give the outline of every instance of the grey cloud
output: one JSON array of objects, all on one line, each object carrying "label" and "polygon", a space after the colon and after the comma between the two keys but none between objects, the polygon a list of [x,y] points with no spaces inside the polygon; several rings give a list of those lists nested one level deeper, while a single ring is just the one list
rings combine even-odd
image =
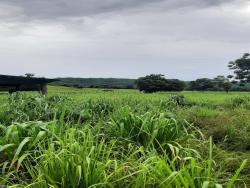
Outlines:
[{"label": "grey cloud", "polygon": [[227,74],[227,62],[241,56],[241,54],[249,50],[250,14],[250,4],[246,4],[247,0],[124,0],[0,0],[0,47],[1,51],[0,60],[1,70],[0,74],[23,74],[30,71],[37,75],[54,77],[59,76],[106,77],[129,77],[134,78],[151,73],[161,73],[171,77],[189,80],[199,77],[212,77],[223,73]]},{"label": "grey cloud", "polygon": [[[147,5],[150,4],[156,4],[161,2],[165,3],[164,9],[173,9],[190,6],[193,7],[208,6],[212,6],[230,2],[231,0],[10,0],[1,0],[0,4],[0,8],[6,6],[18,9],[20,11],[16,11],[12,16],[16,16],[15,18],[20,20],[31,19],[52,19],[72,17],[77,17],[100,14],[101,13],[117,11],[129,9]],[[12,15],[2,15],[2,19],[7,17]]]},{"label": "grey cloud", "polygon": [[[86,16],[95,14],[99,14],[105,12],[110,12],[125,9],[131,7],[136,7],[152,2],[151,0],[125,0],[127,1],[121,0],[72,0],[74,1],[68,0],[15,0],[11,1],[7,0],[1,0],[0,4],[20,8],[20,12],[21,16],[26,16],[26,18],[45,19],[54,19],[64,17]],[[163,0],[156,0],[153,2],[158,2]]]}]

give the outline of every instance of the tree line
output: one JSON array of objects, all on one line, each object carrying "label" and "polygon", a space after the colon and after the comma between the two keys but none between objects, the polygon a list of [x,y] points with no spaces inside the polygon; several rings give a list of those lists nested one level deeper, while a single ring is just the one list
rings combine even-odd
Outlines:
[{"label": "tree line", "polygon": [[239,91],[245,91],[243,90],[250,91],[250,53],[245,53],[242,57],[234,61],[229,62],[228,66],[230,70],[233,70],[233,75],[229,75],[226,77],[222,75],[216,77],[212,79],[206,78],[201,78],[194,81],[189,82],[185,82],[177,79],[165,79],[164,75],[158,74],[153,74],[138,78],[135,83],[137,88],[141,91],[149,93],[160,91],[180,91],[184,90],[199,91],[224,91],[229,92],[230,90]]},{"label": "tree line", "polygon": [[[212,79],[206,78],[200,78],[189,82],[176,79],[165,79],[164,75],[158,74],[153,74],[138,78],[139,79],[106,78],[57,78],[60,80],[52,84],[59,85],[71,87],[84,88],[96,88],[119,89],[137,89],[144,92],[150,93],[160,91],[180,91],[184,90],[197,91],[250,91],[250,53],[245,53],[242,57],[233,61],[229,62],[228,66],[230,70],[232,70],[234,74],[227,76],[220,75]],[[29,73],[25,76],[29,77],[33,77],[34,75]]]}]

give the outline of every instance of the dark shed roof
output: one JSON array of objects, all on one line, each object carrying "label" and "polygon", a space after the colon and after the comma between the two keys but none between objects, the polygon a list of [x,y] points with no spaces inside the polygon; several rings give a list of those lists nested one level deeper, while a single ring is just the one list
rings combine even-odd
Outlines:
[{"label": "dark shed roof", "polygon": [[18,76],[2,75],[0,75],[0,85],[3,86],[10,85],[14,85],[31,84],[41,84],[50,83],[55,81],[59,81],[57,79],[53,79],[39,78],[32,77]]}]

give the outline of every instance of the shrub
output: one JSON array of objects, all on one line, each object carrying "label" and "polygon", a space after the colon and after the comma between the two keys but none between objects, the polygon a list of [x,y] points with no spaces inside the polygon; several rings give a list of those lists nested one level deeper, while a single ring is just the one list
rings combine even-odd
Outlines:
[{"label": "shrub", "polygon": [[185,98],[184,95],[172,94],[167,100],[167,104],[171,106],[174,105],[172,106],[181,107],[188,106],[192,106],[192,103]]}]

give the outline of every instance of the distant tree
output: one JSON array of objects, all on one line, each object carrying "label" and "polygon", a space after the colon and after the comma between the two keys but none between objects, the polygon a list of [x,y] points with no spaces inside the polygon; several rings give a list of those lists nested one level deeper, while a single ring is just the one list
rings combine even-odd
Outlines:
[{"label": "distant tree", "polygon": [[213,90],[215,89],[215,85],[212,79],[204,78],[200,78],[202,79],[198,79],[194,81],[191,81],[189,84],[189,90],[195,90],[200,91]]},{"label": "distant tree", "polygon": [[160,91],[182,91],[185,87],[185,83],[182,81],[175,79],[169,80],[164,77],[164,75],[158,74],[152,74],[144,77],[141,77],[136,80],[136,85],[139,90],[144,92],[149,93]]},{"label": "distant tree", "polygon": [[34,74],[32,73],[26,73],[25,76],[29,78],[34,77]]},{"label": "distant tree", "polygon": [[165,91],[183,91],[186,86],[185,82],[183,81],[181,81],[177,79],[167,79],[166,82]]},{"label": "distant tree", "polygon": [[226,92],[230,92],[228,91],[230,90],[232,86],[231,82],[225,82],[224,84],[223,82],[223,87]]},{"label": "distant tree", "polygon": [[240,85],[244,85],[244,83],[250,82],[250,55],[249,53],[245,53],[242,57],[234,61],[229,62],[228,67],[230,68],[228,69],[234,70],[234,75],[229,75],[228,78],[230,79],[234,79],[234,82],[238,81],[242,84]]},{"label": "distant tree", "polygon": [[198,79],[194,81],[191,81],[189,84],[188,90],[205,91],[224,91],[229,92],[229,91],[231,88],[232,84],[229,79],[224,76],[218,76],[213,79],[205,78]]},{"label": "distant tree", "polygon": [[223,90],[227,92],[229,92],[229,89],[230,91],[232,85],[229,79],[224,76],[218,76],[213,79],[214,85],[216,88],[216,90]]},{"label": "distant tree", "polygon": [[162,91],[166,84],[166,80],[163,76],[165,75],[157,74],[152,74],[144,77],[140,77],[140,78],[136,80],[136,84],[138,89],[145,92],[150,93],[158,91]]}]

